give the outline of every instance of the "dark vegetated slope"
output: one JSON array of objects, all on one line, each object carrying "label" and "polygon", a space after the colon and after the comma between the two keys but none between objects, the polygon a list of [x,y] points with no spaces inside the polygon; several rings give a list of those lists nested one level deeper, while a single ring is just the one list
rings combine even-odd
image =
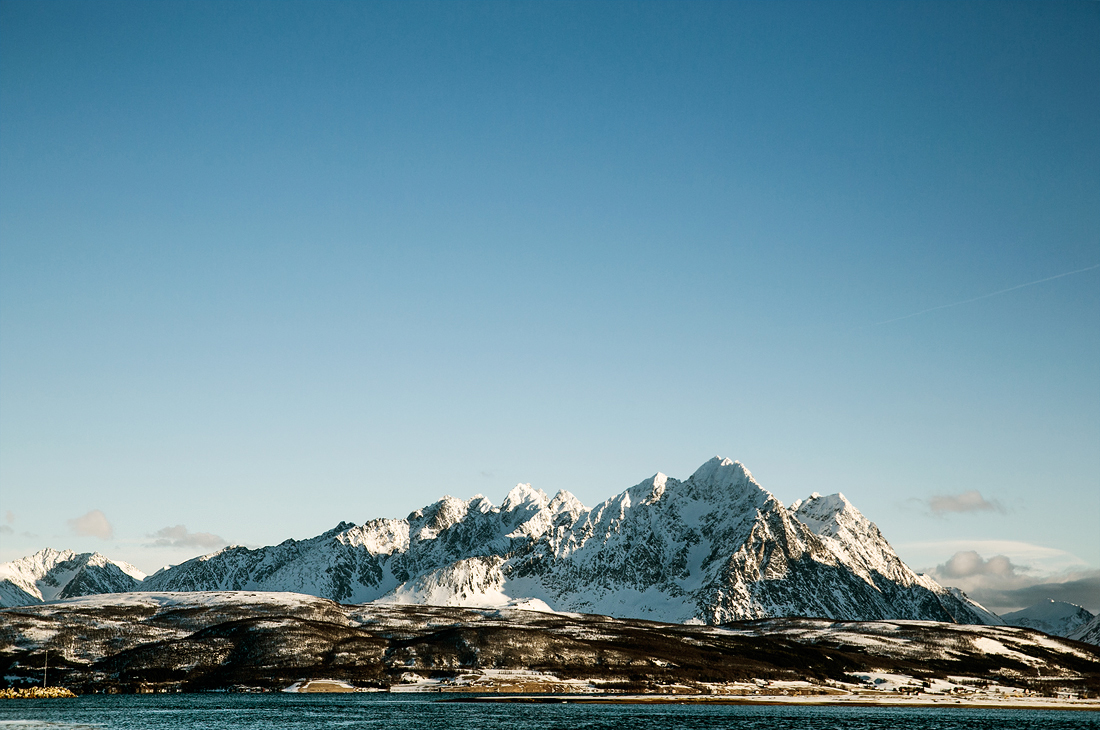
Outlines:
[{"label": "dark vegetated slope", "polygon": [[1040,689],[1070,685],[1100,691],[1100,648],[1019,628],[966,626],[931,622],[836,622],[819,619],[770,619],[715,627],[663,623],[589,615],[417,606],[345,606],[323,599],[286,594],[280,599],[221,593],[209,606],[197,594],[147,594],[111,604],[108,597],[0,611],[0,665],[9,685],[39,681],[45,650],[49,648],[51,680],[84,691],[128,691],[143,687],[198,690],[244,685],[277,689],[304,678],[342,679],[363,687],[397,684],[406,673],[442,677],[483,669],[539,670],[566,679],[598,680],[636,689],[682,684],[791,679],[851,681],[852,672],[883,671],[923,678],[963,676]]},{"label": "dark vegetated slope", "polygon": [[367,632],[341,624],[282,616],[273,616],[260,619],[252,618],[220,623],[180,639],[138,646],[95,663],[93,669],[124,684],[143,682],[173,682],[192,690],[222,687],[235,684],[255,684],[263,686],[285,686],[302,677],[331,676],[362,682],[376,682],[382,679],[382,661],[388,642]]}]

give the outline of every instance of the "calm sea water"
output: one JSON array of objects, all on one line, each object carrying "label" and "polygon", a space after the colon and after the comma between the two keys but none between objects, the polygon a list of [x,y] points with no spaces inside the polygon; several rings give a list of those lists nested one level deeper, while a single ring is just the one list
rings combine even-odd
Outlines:
[{"label": "calm sea water", "polygon": [[384,728],[388,730],[429,730],[435,728],[470,728],[490,730],[646,730],[724,728],[771,730],[801,730],[807,728],[830,730],[986,730],[1003,727],[1018,730],[1100,728],[1100,713],[1026,710],[983,710],[952,708],[769,707],[702,705],[576,705],[450,704],[438,702],[440,695],[429,696],[377,694],[307,695],[218,695],[136,696],[91,696],[65,700],[0,700],[0,730],[26,730],[92,728],[111,730],[311,730],[327,728]]}]

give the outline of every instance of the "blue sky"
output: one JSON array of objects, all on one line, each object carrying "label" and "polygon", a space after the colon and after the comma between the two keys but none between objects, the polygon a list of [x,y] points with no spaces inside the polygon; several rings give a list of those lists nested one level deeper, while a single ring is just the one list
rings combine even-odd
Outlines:
[{"label": "blue sky", "polygon": [[[27,3],[0,1],[0,560],[49,546],[100,551],[151,570],[207,550],[201,538],[153,547],[164,527],[255,546],[315,535],[341,521],[403,515],[446,494],[500,498],[517,482],[572,491],[590,506],[659,470],[682,479],[714,453],[741,460],[781,500],[842,490],[917,568],[933,569],[961,551],[1008,555],[1029,581],[1100,576],[1100,275],[1100,190],[1100,7],[1095,3]],[[899,318],[1073,271],[1078,273],[904,319]],[[97,509],[112,528],[108,533],[75,520]]]}]

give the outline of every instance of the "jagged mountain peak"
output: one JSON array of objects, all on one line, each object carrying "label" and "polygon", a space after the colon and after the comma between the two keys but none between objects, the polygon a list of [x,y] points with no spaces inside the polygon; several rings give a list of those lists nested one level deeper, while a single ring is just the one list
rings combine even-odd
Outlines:
[{"label": "jagged mountain peak", "polygon": [[548,509],[554,514],[566,512],[577,514],[588,511],[588,509],[577,497],[567,490],[559,490],[555,495],[548,505]]},{"label": "jagged mountain peak", "polygon": [[[670,478],[658,471],[653,477],[646,479],[616,496],[611,499],[616,500],[624,506],[628,507],[633,504],[654,504],[660,501],[669,486]],[[677,480],[671,480],[673,485],[678,484]]]},{"label": "jagged mountain peak", "polygon": [[877,591],[901,589],[915,595],[927,590],[924,595],[934,600],[926,602],[923,610],[948,617],[940,620],[953,620],[963,623],[1002,624],[1000,618],[955,589],[946,589],[927,576],[915,573],[899,557],[875,523],[871,522],[841,493],[823,496],[815,492],[806,499],[792,504],[790,513],[819,538],[842,565]]},{"label": "jagged mountain peak", "polygon": [[112,560],[96,552],[76,553],[71,550],[57,550],[46,548],[33,555],[0,565],[0,605],[24,605],[83,595],[132,590],[146,577],[144,573],[128,563]]},{"label": "jagged mountain peak", "polygon": [[478,494],[467,500],[462,500],[449,495],[436,502],[410,514],[407,520],[410,525],[410,532],[419,540],[431,540],[449,528],[463,521],[471,513],[486,513],[495,509],[491,502],[482,495]]},{"label": "jagged mountain peak", "polygon": [[525,507],[529,510],[546,508],[551,500],[543,490],[533,488],[530,483],[519,483],[508,492],[500,508],[502,512],[509,512],[520,507]]},{"label": "jagged mountain peak", "polygon": [[807,525],[816,535],[837,535],[844,527],[843,522],[863,526],[872,524],[851,503],[841,492],[825,496],[815,492],[805,499],[797,501],[791,505],[790,509],[802,523]]},{"label": "jagged mountain peak", "polygon": [[65,549],[60,551],[47,547],[29,556],[0,565],[0,574],[20,569],[41,570],[45,571],[51,569],[59,563],[71,560],[79,555],[73,551]]},{"label": "jagged mountain peak", "polygon": [[382,518],[370,521],[360,526],[353,526],[337,535],[336,539],[343,544],[355,547],[364,547],[373,555],[390,555],[395,552],[407,550],[409,541],[409,526],[408,521]]},{"label": "jagged mountain peak", "polygon": [[57,550],[47,547],[30,556],[8,563],[0,564],[0,579],[20,575],[34,575],[38,579],[61,566],[69,564],[81,567],[105,568],[111,566],[140,581],[146,577],[142,571],[129,563],[113,560],[97,552],[80,553],[70,550]]},{"label": "jagged mountain peak", "polygon": [[751,473],[738,461],[720,456],[714,456],[706,461],[690,476],[688,481],[693,481],[697,483],[712,482],[733,484],[748,479],[752,479]]},{"label": "jagged mountain peak", "polygon": [[776,499],[773,495],[757,483],[750,472],[740,462],[719,456],[715,456],[703,464],[683,483],[691,497],[717,504],[746,497],[758,502]]},{"label": "jagged mountain peak", "polygon": [[147,575],[137,567],[123,561],[113,560],[97,552],[93,552],[87,560],[86,565],[103,568],[113,565],[127,575],[138,581],[143,580]]},{"label": "jagged mountain peak", "polygon": [[916,574],[904,565],[877,526],[869,520],[840,493],[824,496],[814,492],[808,499],[796,501],[791,507],[792,515],[819,537],[825,540],[833,552],[841,556],[860,574],[869,579],[872,573],[878,573],[903,582],[911,582],[917,579]]}]

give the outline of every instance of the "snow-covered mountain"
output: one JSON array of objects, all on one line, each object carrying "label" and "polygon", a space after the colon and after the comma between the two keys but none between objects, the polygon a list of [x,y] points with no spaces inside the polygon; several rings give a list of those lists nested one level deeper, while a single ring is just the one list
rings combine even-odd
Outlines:
[{"label": "snow-covered mountain", "polygon": [[511,490],[499,508],[480,495],[464,501],[449,496],[402,519],[377,519],[358,526],[346,522],[317,537],[254,550],[233,546],[153,574],[142,583],[142,591],[270,590],[308,593],[346,603],[372,601],[482,607],[525,604],[553,609],[680,622],[695,621],[710,623],[779,616],[810,616],[850,620],[917,619],[1000,625],[1000,619],[964,596],[910,570],[894,552],[878,529],[840,494],[824,497],[816,494],[787,508],[758,484],[739,462],[715,457],[684,481],[658,474],[589,510],[565,490],[552,497],[525,484]]},{"label": "snow-covered mountain", "polygon": [[1000,617],[1009,625],[1036,629],[1055,636],[1067,637],[1078,628],[1086,624],[1094,618],[1092,613],[1077,605],[1059,601],[1049,600],[1021,610],[1004,614]]},{"label": "snow-covered mountain", "polygon": [[1067,637],[1068,638],[1096,645],[1100,645],[1100,615],[1097,615],[1087,622],[1081,625],[1069,633]]},{"label": "snow-covered mountain", "polygon": [[32,555],[12,562],[0,564],[0,606],[20,606],[81,596],[132,591],[140,586],[146,575],[133,566],[126,563],[111,560],[98,553],[76,553],[70,550],[58,551],[48,548]]}]

